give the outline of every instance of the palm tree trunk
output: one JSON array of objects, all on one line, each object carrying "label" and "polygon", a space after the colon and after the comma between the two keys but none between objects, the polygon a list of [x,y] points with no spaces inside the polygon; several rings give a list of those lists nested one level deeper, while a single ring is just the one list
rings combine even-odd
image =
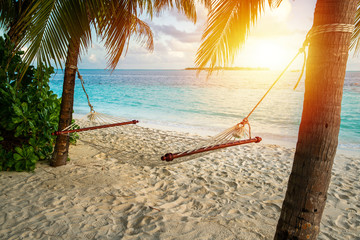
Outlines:
[{"label": "palm tree trunk", "polygon": [[[320,223],[327,197],[333,163],[338,143],[338,137],[340,126],[341,101],[351,34],[347,32],[326,32],[314,36],[310,39],[309,54],[307,65],[305,84],[305,91],[302,117],[300,125],[297,145],[292,169],[285,198],[283,204],[274,239],[316,239],[320,231]],[[339,23],[346,24],[353,24],[355,15],[357,0],[317,0],[314,16],[314,26]]]},{"label": "palm tree trunk", "polygon": [[[76,69],[70,66],[77,66],[78,59],[80,47],[80,41],[73,41],[69,44],[66,62],[65,69],[63,88],[61,105],[59,121],[59,125],[58,129],[61,130],[70,125],[72,120],[73,105],[74,99],[74,92],[76,73]],[[51,162],[51,166],[57,167],[58,166],[66,165],[68,157],[69,143],[69,135],[58,135],[56,141],[55,147]]]}]

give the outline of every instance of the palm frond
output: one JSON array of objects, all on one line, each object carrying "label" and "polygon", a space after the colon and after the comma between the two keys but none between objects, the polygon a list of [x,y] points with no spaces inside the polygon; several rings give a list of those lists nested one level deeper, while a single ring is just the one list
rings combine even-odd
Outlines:
[{"label": "palm frond", "polygon": [[[81,39],[81,47],[82,51],[86,50],[91,40],[91,27],[94,25],[98,35],[102,36],[105,42],[105,46],[109,52],[109,66],[114,69],[122,55],[126,52],[131,36],[134,36],[137,41],[142,45],[151,50],[153,49],[153,38],[151,30],[149,26],[137,17],[144,12],[151,17],[154,12],[162,11],[163,9],[175,7],[195,22],[196,14],[194,0],[113,0],[44,0],[40,1],[32,0],[15,1],[7,0],[3,0],[0,6],[1,10],[0,24],[7,27],[9,24],[10,14],[14,14],[12,5],[17,2],[30,2],[34,5],[26,11],[22,11],[21,17],[17,21],[23,23],[22,29],[26,29],[25,34],[20,38],[19,47],[27,46],[28,49],[25,54],[24,61],[28,65],[36,58],[39,66],[43,63],[48,66],[53,59],[57,67],[61,65],[67,54],[69,43],[74,39]],[[210,5],[210,0],[200,0],[205,3]]]},{"label": "palm frond", "polygon": [[241,1],[232,0],[226,1],[216,0],[209,14],[206,28],[202,36],[202,42],[197,52],[195,63],[198,67],[203,68],[208,64],[211,69],[218,65],[224,66],[233,61],[236,53],[244,43],[247,35],[251,27],[256,21],[264,9],[265,0]]},{"label": "palm frond", "polygon": [[31,0],[16,1],[12,0],[8,0],[4,1],[1,1],[0,6],[0,27],[4,29],[7,33],[11,39],[11,40],[15,45],[15,51],[19,49],[18,42],[22,37],[29,25],[30,25],[31,17],[35,10],[39,4],[39,1]]},{"label": "palm frond", "polygon": [[351,41],[350,49],[354,49],[355,50],[355,54],[358,54],[360,50],[360,1],[358,1],[357,12],[356,10],[355,20],[354,24],[355,26]]},{"label": "palm frond", "polygon": [[[144,22],[138,18],[138,15],[144,12],[152,17],[153,11],[157,14],[166,9],[176,8],[190,19],[194,21],[196,20],[196,15],[195,0],[155,0],[153,1],[147,0],[145,1],[122,1],[118,2],[110,1],[110,9],[115,12],[108,11],[99,14],[96,21],[98,34],[101,35],[108,53],[108,67],[114,69],[122,56],[126,54],[131,36],[134,36],[137,41],[143,46],[152,51],[154,46],[152,32],[149,26]],[[202,0],[208,4],[211,0]]]},{"label": "palm frond", "polygon": [[0,28],[1,28],[7,31],[9,27],[11,20],[15,14],[14,11],[13,1],[9,0],[3,0],[1,1],[0,2]]},{"label": "palm frond", "polygon": [[275,8],[279,7],[280,3],[281,5],[282,0],[268,0],[269,4],[270,7]]},{"label": "palm frond", "polygon": [[[139,0],[135,1],[131,1],[134,2],[137,4],[137,8],[141,11],[139,12],[140,14],[144,13],[150,16],[151,20],[152,19],[154,11],[152,0]],[[135,16],[139,16],[138,15],[136,11],[133,11],[133,13]]]},{"label": "palm frond", "polygon": [[80,1],[67,0],[63,1],[49,0],[44,1],[39,1],[41,4],[32,16],[31,24],[28,28],[24,37],[21,42],[21,46],[29,46],[24,57],[25,62],[30,63],[36,58],[39,64],[42,63],[49,65],[52,58],[54,60],[55,64],[61,66],[62,61],[66,58],[68,45],[71,39],[81,39],[81,44],[82,50],[86,49],[91,40],[91,27],[90,20],[88,16],[88,10],[85,4]]},{"label": "palm frond", "polygon": [[[193,0],[154,0],[154,10],[157,15],[159,15],[165,10],[171,9],[175,7],[177,8],[179,12],[185,14],[188,19],[195,23],[196,23],[196,17],[197,19],[196,12],[195,1]],[[201,1],[208,4],[206,5],[209,5],[211,1],[209,0],[203,0]]]},{"label": "palm frond", "polygon": [[0,2],[0,27],[6,31],[8,31],[10,27],[11,23],[14,18],[16,18],[17,13],[16,2],[15,2],[11,0],[3,0],[1,1]]},{"label": "palm frond", "polygon": [[212,8],[212,0],[200,0],[201,4],[203,4],[205,7],[206,8],[209,10]]},{"label": "palm frond", "polygon": [[134,35],[137,42],[148,50],[153,51],[154,47],[153,36],[153,34],[149,25],[145,22],[139,19],[140,18],[133,17],[133,21],[131,31],[131,35]]},{"label": "palm frond", "polygon": [[113,69],[115,68],[119,61],[122,56],[126,54],[131,36],[135,36],[137,41],[143,46],[150,50],[153,50],[154,43],[153,42],[153,35],[151,30],[149,26],[134,15],[130,14],[125,10],[122,14],[112,15],[110,19],[108,19],[106,27],[100,28],[100,33],[104,42],[104,45],[107,50],[108,54],[108,66]]}]

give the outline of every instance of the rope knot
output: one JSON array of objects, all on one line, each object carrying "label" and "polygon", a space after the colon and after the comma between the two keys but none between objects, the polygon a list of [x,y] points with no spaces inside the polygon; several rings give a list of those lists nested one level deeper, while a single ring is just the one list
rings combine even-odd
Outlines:
[{"label": "rope knot", "polygon": [[71,65],[67,67],[74,70],[78,70],[77,66]]},{"label": "rope knot", "polygon": [[247,117],[246,117],[239,123],[243,125],[250,123],[249,122]]}]

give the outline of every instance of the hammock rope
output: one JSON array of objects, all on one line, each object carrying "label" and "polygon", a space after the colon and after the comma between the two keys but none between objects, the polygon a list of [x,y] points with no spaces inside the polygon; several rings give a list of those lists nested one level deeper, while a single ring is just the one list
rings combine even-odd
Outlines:
[{"label": "hammock rope", "polygon": [[[84,84],[85,84],[84,80],[77,67],[72,65],[68,68],[75,70],[77,73],[77,75],[80,80],[82,88],[86,96],[89,108],[90,108],[90,113],[86,115],[81,119],[76,121],[67,127],[59,131],[52,133],[52,135],[70,134],[71,133],[80,132],[99,129],[106,128],[121,126],[132,124],[136,124],[140,121],[134,120],[130,121],[104,114],[100,113],[97,113],[94,109],[93,105],[91,104],[90,99],[86,91]],[[80,125],[86,124],[90,124],[90,126],[81,128],[79,126],[80,121],[82,124]],[[89,121],[85,121],[86,118]]]},{"label": "hammock rope", "polygon": [[285,73],[288,69],[293,63],[300,54],[304,54],[304,59],[302,67],[301,73],[293,89],[295,90],[297,87],[304,73],[307,58],[305,49],[308,47],[311,38],[315,36],[323,33],[334,32],[341,32],[352,33],[354,29],[354,25],[350,24],[343,24],[337,23],[335,24],[328,24],[316,26],[312,27],[310,30],[307,34],[302,46],[297,53],[284,69],[280,74],[278,77],[269,88],[267,91],[254,107],[250,112],[245,119],[248,119],[250,116],[255,110],[263,100]]},{"label": "hammock rope", "polygon": [[79,78],[82,86],[82,88],[87,98],[88,104],[88,105],[90,108],[90,112],[95,112],[93,108],[93,106],[90,102],[90,100],[85,88],[84,83],[85,83],[82,76],[79,71],[78,69],[79,68],[73,65],[72,65],[68,67],[75,70],[76,70],[78,78]]}]

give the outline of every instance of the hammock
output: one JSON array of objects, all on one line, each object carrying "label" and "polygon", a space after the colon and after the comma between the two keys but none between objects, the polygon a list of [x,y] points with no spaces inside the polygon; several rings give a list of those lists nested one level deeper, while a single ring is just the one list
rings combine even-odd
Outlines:
[{"label": "hammock", "polygon": [[[211,138],[206,138],[194,135],[183,133],[159,130],[136,125],[125,125],[120,128],[108,129],[104,129],[100,132],[94,131],[90,131],[82,132],[80,141],[104,153],[109,160],[115,160],[123,164],[129,164],[139,166],[155,166],[176,164],[194,159],[204,159],[208,158],[210,153],[218,158],[223,158],[221,152],[228,151],[231,147],[236,148],[237,145],[241,145],[247,143],[254,143],[262,141],[260,137],[250,138],[248,125],[243,128],[237,124],[236,125]],[[174,159],[164,159],[165,153],[173,153]],[[163,156],[163,161],[160,160]]]},{"label": "hammock", "polygon": [[162,156],[161,159],[163,161],[168,161],[166,162],[172,161],[177,158],[185,157],[190,156],[196,154],[205,153],[209,151],[219,150],[220,149],[240,145],[250,143],[258,143],[263,139],[260,137],[251,138],[251,130],[249,122],[245,118],[243,121],[217,135],[205,143],[207,144],[200,145],[193,149],[181,152],[172,153],[168,153]]}]

